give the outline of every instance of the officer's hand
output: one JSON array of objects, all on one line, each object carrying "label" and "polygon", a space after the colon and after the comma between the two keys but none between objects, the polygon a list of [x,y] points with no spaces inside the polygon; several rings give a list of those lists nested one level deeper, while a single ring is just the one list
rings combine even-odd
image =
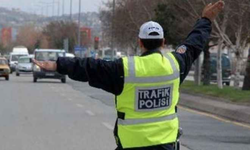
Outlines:
[{"label": "officer's hand", "polygon": [[51,71],[56,71],[57,70],[57,66],[56,62],[48,61],[38,61],[34,59],[33,58],[33,63],[40,67],[40,68]]},{"label": "officer's hand", "polygon": [[224,8],[225,3],[223,3],[225,2],[221,0],[213,4],[211,3],[206,6],[203,11],[202,16],[203,17],[210,19],[211,21],[215,21],[214,20],[218,15]]}]

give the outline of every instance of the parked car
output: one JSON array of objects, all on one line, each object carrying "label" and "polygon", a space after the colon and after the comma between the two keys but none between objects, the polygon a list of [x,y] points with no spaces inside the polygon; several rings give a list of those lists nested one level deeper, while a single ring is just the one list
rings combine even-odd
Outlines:
[{"label": "parked car", "polygon": [[34,57],[30,56],[23,56],[18,59],[18,63],[16,67],[16,76],[20,76],[20,74],[25,74],[32,73],[33,71],[32,64],[33,66],[32,59]]},{"label": "parked car", "polygon": [[75,55],[71,53],[67,53],[66,52],[65,57],[72,58],[76,57],[75,56]]},{"label": "parked car", "polygon": [[[231,74],[231,63],[229,58],[227,54],[222,54],[222,81],[224,85],[225,83],[228,87],[230,84],[232,72]],[[210,57],[210,74],[211,72],[210,81],[213,82],[217,82],[217,54],[211,54]]]},{"label": "parked car", "polygon": [[6,80],[9,80],[9,77],[10,69],[8,65],[8,62],[5,58],[1,57],[0,58],[0,77],[5,77]]},{"label": "parked car", "polygon": [[[65,52],[64,50],[52,49],[36,49],[34,53],[34,56],[37,61],[56,61],[58,57],[65,57]],[[33,67],[33,82],[37,82],[38,79],[44,79],[42,78],[53,79],[60,79],[62,83],[66,83],[66,76],[58,73],[59,72],[54,71],[50,71],[43,69],[38,66],[34,64]]]}]

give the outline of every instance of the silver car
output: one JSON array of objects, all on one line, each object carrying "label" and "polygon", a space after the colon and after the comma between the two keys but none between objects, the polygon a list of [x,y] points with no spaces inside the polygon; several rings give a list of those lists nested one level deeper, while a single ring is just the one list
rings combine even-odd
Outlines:
[{"label": "silver car", "polygon": [[30,56],[23,56],[18,59],[18,63],[16,69],[16,76],[20,76],[20,74],[28,74],[32,73],[33,70],[32,65],[33,65],[32,62],[32,58],[34,57]]}]

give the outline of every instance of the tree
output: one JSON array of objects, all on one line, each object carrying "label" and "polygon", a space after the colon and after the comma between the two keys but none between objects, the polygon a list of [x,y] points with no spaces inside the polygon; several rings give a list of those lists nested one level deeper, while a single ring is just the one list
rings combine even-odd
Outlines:
[{"label": "tree", "polygon": [[78,27],[75,23],[71,22],[60,21],[56,21],[48,24],[43,30],[43,34],[45,39],[46,39],[47,43],[46,42],[43,44],[47,44],[49,47],[50,48],[63,49],[64,47],[64,39],[68,38],[69,40],[69,52],[73,52],[75,44],[76,46],[77,38]]},{"label": "tree", "polygon": [[178,17],[177,13],[181,13],[176,11],[177,10],[175,5],[172,4],[174,3],[169,1],[168,3],[160,3],[155,10],[155,16],[154,20],[160,24],[161,24],[164,30],[164,33],[167,44],[169,44],[175,46],[179,45],[182,39],[185,38],[186,35],[184,35],[185,33],[187,34],[187,28],[182,28],[184,27],[180,24],[180,20]]},{"label": "tree", "polygon": [[[166,32],[166,37],[169,44],[178,45],[181,41],[181,40],[191,28],[194,22],[201,17],[201,12],[207,3],[214,2],[218,0],[173,0],[163,1],[159,0],[153,1],[139,0],[135,1],[131,0],[117,0],[115,19],[115,31],[116,43],[125,47],[131,45],[135,45],[134,47],[136,48],[138,30],[140,25],[148,19],[154,19],[162,24]],[[222,70],[221,59],[222,51],[226,46],[229,50],[229,52],[235,55],[235,71],[234,73],[235,87],[239,87],[240,71],[242,64],[244,50],[247,46],[250,40],[250,19],[250,0],[223,0],[227,3],[224,12],[219,15],[213,24],[213,29],[210,40],[214,43],[218,43],[219,49],[217,55],[217,82],[219,88],[223,88],[222,79]],[[106,16],[112,17],[112,12],[108,10]],[[111,22],[110,19],[101,19],[108,24]],[[149,11],[155,8],[155,11]],[[111,8],[111,4],[107,8]],[[209,61],[205,61],[207,64]]]},{"label": "tree", "polygon": [[[185,39],[188,34],[192,28],[194,24],[189,22],[194,22],[198,19],[199,19],[201,15],[201,11],[203,10],[204,6],[204,4],[199,1],[179,0],[170,0],[164,3],[160,4],[159,4],[156,10],[156,21],[160,23],[163,27],[165,32],[165,37],[167,41],[170,45],[176,46],[182,43],[183,39]],[[201,67],[200,58],[196,61],[195,78],[196,84],[200,85],[201,77]],[[210,65],[205,64],[206,67]],[[209,64],[209,61],[205,61],[208,62]],[[189,8],[191,9],[186,9]]]},{"label": "tree", "polygon": [[[213,42],[220,43],[224,43],[220,47],[224,47],[226,46],[232,50],[230,52],[235,54],[236,63],[235,74],[236,78],[235,79],[235,87],[239,87],[239,80],[240,70],[242,62],[243,51],[246,47],[248,43],[250,37],[249,20],[250,11],[249,7],[250,5],[250,1],[246,0],[236,0],[232,1],[230,0],[226,0],[226,7],[224,12],[220,14],[220,15],[214,22],[214,29],[211,36]],[[183,22],[191,20],[197,19],[200,15],[200,11],[204,8],[205,4],[207,4],[212,1],[202,0],[184,0],[186,1],[180,0],[175,0],[174,3],[180,12],[185,12],[187,15],[182,15],[179,13],[174,13],[179,16],[176,18],[182,18]],[[221,61],[218,59],[221,59],[221,52],[219,49],[218,53],[218,57],[217,63],[218,61],[217,73],[218,75],[217,80],[219,88],[222,88],[222,72]],[[213,0],[214,2],[218,0]]]},{"label": "tree", "polygon": [[22,45],[28,48],[29,52],[32,53],[33,53],[34,49],[38,48],[39,47],[40,39],[42,35],[43,34],[39,31],[38,27],[37,29],[34,25],[26,25],[22,27],[18,30],[17,37],[17,39],[15,45]]},{"label": "tree", "polygon": [[250,49],[249,51],[248,59],[247,63],[246,74],[244,80],[243,88],[241,89],[246,90],[250,90]]},{"label": "tree", "polygon": [[154,19],[155,12],[154,11],[159,2],[163,2],[165,0],[153,0],[155,1],[149,0],[117,0],[116,2],[115,9],[115,13],[113,16],[112,11],[112,3],[110,2],[105,3],[105,10],[104,8],[102,9],[100,14],[101,14],[100,18],[102,22],[103,37],[105,37],[106,45],[109,46],[111,45],[112,25],[112,21],[114,18],[114,27],[113,31],[115,39],[115,47],[120,48],[121,50],[129,48],[132,49],[133,54],[134,52],[135,54],[138,48],[138,32],[141,25],[146,22]]},{"label": "tree", "polygon": [[226,8],[223,15],[223,20],[227,22],[222,26],[219,25],[218,20],[214,22],[217,33],[222,39],[224,41],[225,45],[231,49],[231,53],[235,53],[235,57],[234,82],[234,86],[239,89],[240,75],[241,67],[242,63],[244,50],[249,42],[250,29],[249,27],[250,19],[249,21],[250,13],[249,7],[250,5],[250,1],[246,0],[237,0],[231,1],[227,0],[226,3],[227,3]]},{"label": "tree", "polygon": [[210,68],[210,55],[209,48],[210,50],[209,41],[206,45],[205,49],[204,50],[204,55],[203,70],[203,85],[210,85],[210,79],[211,75]]}]

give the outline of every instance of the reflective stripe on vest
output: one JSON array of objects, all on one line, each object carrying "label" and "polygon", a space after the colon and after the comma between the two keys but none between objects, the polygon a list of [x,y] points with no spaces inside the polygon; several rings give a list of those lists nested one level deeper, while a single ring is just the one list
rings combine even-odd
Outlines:
[{"label": "reflective stripe on vest", "polygon": [[129,72],[128,77],[125,77],[125,83],[155,83],[165,81],[173,80],[179,78],[179,72],[175,64],[173,59],[168,55],[165,55],[165,56],[170,62],[171,66],[173,70],[173,74],[166,76],[162,76],[146,77],[136,77],[135,68],[135,64],[134,57],[128,57],[128,64]]},{"label": "reflective stripe on vest", "polygon": [[138,124],[151,123],[159,122],[164,121],[172,120],[176,118],[177,116],[176,112],[175,114],[170,115],[158,118],[152,118],[148,119],[150,118],[144,119],[128,119],[124,120],[122,119],[118,119],[118,125],[134,125]]}]

